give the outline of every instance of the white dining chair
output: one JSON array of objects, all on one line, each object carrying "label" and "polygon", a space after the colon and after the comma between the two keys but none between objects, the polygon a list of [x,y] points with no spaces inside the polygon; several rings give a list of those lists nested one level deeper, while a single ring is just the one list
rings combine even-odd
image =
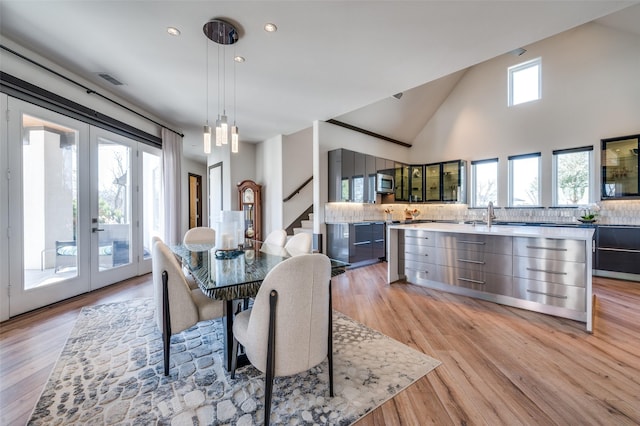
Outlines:
[{"label": "white dining chair", "polygon": [[188,230],[185,234],[183,238],[183,244],[215,244],[216,240],[216,234],[214,228],[204,227],[195,227]]},{"label": "white dining chair", "polygon": [[[214,228],[204,227],[195,227],[188,230],[183,237],[183,243],[186,247],[190,244],[209,244],[214,245],[216,240],[216,234]],[[198,288],[198,284],[187,266],[183,265],[182,269],[189,287],[192,289]]]},{"label": "white dining chair", "polygon": [[266,239],[262,242],[265,244],[282,247],[285,245],[287,236],[285,229],[277,229],[271,232],[270,232]]},{"label": "white dining chair", "polygon": [[154,290],[154,298],[156,309],[156,322],[162,333],[163,341],[164,365],[164,375],[169,375],[170,347],[170,340],[172,335],[179,333],[202,321],[222,317],[224,313],[224,301],[211,299],[198,288],[192,290],[187,283],[181,267],[176,257],[171,251],[168,246],[161,241],[157,241],[153,246],[152,267]]},{"label": "white dining chair", "polygon": [[287,242],[285,246],[286,251],[292,256],[297,256],[303,254],[310,254],[312,251],[312,238],[310,234],[302,232],[292,236]]},{"label": "white dining chair", "polygon": [[333,397],[332,317],[330,292],[331,264],[329,258],[323,254],[307,254],[289,258],[278,264],[268,273],[258,291],[252,308],[236,314],[233,325],[233,339],[231,378],[235,378],[235,372],[237,364],[238,344],[242,345],[251,364],[265,374],[265,425],[269,425],[274,378],[302,373],[328,359],[329,393]]}]

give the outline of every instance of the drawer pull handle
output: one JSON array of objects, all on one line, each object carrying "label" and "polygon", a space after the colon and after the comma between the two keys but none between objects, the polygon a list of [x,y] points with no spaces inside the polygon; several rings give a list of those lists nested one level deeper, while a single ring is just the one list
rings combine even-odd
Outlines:
[{"label": "drawer pull handle", "polygon": [[526,270],[536,272],[540,272],[552,274],[563,275],[567,275],[567,272],[557,271],[548,270],[542,269],[531,268],[527,267]]},{"label": "drawer pull handle", "polygon": [[357,242],[352,244],[356,246],[361,245],[369,244],[372,242],[370,241],[361,241],[363,242]]},{"label": "drawer pull handle", "polygon": [[487,283],[484,281],[476,280],[468,278],[460,277],[456,278],[461,281],[470,282],[478,284],[484,285]]},{"label": "drawer pull handle", "polygon": [[374,240],[374,242],[383,242],[386,240],[382,239],[376,239],[378,240]]},{"label": "drawer pull handle", "polygon": [[558,251],[567,251],[567,248],[557,248],[549,247],[537,246],[533,246],[527,245],[526,248],[535,249],[547,250]]},{"label": "drawer pull handle", "polygon": [[533,290],[528,289],[526,290],[529,294],[530,293],[547,296],[562,299],[567,299],[568,297],[569,296],[555,294],[544,292]]},{"label": "drawer pull handle", "polygon": [[458,240],[459,243],[467,244],[484,245],[486,244],[486,242],[478,241]]},{"label": "drawer pull handle", "polygon": [[626,249],[611,248],[607,248],[599,247],[598,250],[605,251],[623,252],[630,253],[640,253],[640,250]]},{"label": "drawer pull handle", "polygon": [[404,269],[411,271],[413,271],[419,273],[423,273],[427,274],[430,272],[426,270],[420,270],[408,267],[407,267]]},{"label": "drawer pull handle", "polygon": [[458,259],[459,262],[469,263],[476,264],[484,265],[486,263],[483,261],[479,261],[464,259]]}]

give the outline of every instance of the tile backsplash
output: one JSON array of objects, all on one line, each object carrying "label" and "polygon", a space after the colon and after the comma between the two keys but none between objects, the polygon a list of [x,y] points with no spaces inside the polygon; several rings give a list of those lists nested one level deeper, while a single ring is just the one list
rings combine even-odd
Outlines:
[{"label": "tile backsplash", "polygon": [[[325,208],[325,223],[337,223],[370,221],[405,220],[405,209],[417,209],[419,213],[416,219],[428,220],[467,221],[475,220],[480,221],[484,220],[486,209],[471,208],[463,204],[423,204],[417,203],[405,204],[326,203]],[[495,207],[496,221],[529,222],[578,223],[577,218],[584,214],[586,207],[572,208],[507,208]],[[640,200],[608,200],[597,203],[597,224],[626,225],[640,225]],[[385,209],[392,210],[389,214],[385,213]]]}]

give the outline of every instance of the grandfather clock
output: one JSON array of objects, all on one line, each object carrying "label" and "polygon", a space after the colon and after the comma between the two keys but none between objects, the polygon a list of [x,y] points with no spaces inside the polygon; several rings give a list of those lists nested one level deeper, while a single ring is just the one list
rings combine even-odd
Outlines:
[{"label": "grandfather clock", "polygon": [[243,212],[244,218],[244,232],[246,238],[262,241],[261,210],[261,185],[258,184],[250,180],[244,180],[237,185],[239,194],[239,210]]}]

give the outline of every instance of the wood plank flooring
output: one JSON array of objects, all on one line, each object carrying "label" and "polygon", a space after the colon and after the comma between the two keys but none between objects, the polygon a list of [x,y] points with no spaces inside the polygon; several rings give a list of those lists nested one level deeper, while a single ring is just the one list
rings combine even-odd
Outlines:
[{"label": "wood plank flooring", "polygon": [[[442,365],[358,422],[358,426],[373,425],[592,425],[640,425],[640,283],[593,277],[596,296],[594,334],[588,334],[581,323],[400,283],[386,285],[386,264],[382,263],[349,271],[333,280],[334,308],[357,320],[441,361]],[[152,296],[151,278],[149,274],[8,320],[0,325],[0,425],[25,425],[82,306]]]}]

